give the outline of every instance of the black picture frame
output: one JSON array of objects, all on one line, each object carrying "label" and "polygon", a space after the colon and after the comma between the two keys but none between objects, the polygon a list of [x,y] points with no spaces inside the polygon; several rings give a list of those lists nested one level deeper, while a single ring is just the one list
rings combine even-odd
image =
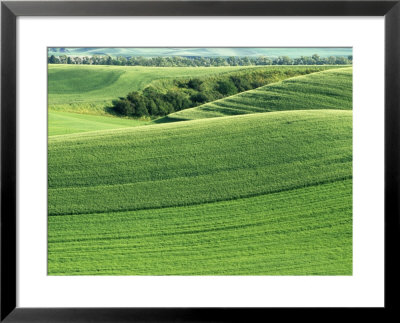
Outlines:
[{"label": "black picture frame", "polygon": [[[385,307],[365,310],[368,315],[384,315],[397,310],[399,279],[397,260],[399,254],[400,208],[399,190],[400,172],[400,14],[400,0],[390,1],[317,1],[94,1],[17,1],[5,1],[1,3],[1,241],[0,322],[207,322],[236,321],[247,322],[260,321],[256,317],[263,317],[271,312],[280,313],[288,311],[303,316],[309,316],[312,309],[287,308],[118,308],[16,308],[17,291],[16,280],[16,192],[17,186],[16,175],[16,83],[16,20],[18,16],[385,16],[385,24],[385,184]],[[340,315],[338,309],[326,308],[324,313],[333,316]]]}]

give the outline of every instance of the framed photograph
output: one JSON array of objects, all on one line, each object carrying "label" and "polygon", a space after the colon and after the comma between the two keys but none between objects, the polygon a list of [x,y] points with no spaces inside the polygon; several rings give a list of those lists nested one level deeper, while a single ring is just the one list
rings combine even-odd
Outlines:
[{"label": "framed photograph", "polygon": [[311,314],[303,309],[323,309],[339,316],[338,309],[375,309],[377,316],[396,310],[399,279],[395,271],[399,242],[399,109],[400,5],[398,1],[39,1],[4,1],[1,5],[1,322],[153,322],[254,321],[256,316],[279,310]]}]

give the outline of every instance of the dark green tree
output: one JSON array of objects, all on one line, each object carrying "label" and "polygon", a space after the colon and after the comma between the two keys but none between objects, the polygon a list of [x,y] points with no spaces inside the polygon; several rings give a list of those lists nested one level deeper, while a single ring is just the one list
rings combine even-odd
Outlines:
[{"label": "dark green tree", "polygon": [[115,100],[112,102],[113,104],[114,111],[118,114],[128,116],[130,116],[134,114],[134,108],[131,104],[130,101],[125,98],[120,98],[119,100]]},{"label": "dark green tree", "polygon": [[200,93],[194,94],[190,96],[190,99],[195,105],[204,103],[208,101],[208,98],[206,94],[201,92]]},{"label": "dark green tree", "polygon": [[188,87],[198,91],[200,91],[201,84],[204,83],[199,79],[190,79],[188,83]]},{"label": "dark green tree", "polygon": [[53,55],[51,55],[48,61],[50,64],[56,64],[58,63],[58,59]]},{"label": "dark green tree", "polygon": [[233,81],[230,79],[226,80],[224,80],[218,81],[217,86],[217,91],[222,94],[225,95],[232,95],[238,92],[238,90],[235,85]]},{"label": "dark green tree", "polygon": [[175,111],[179,111],[187,108],[191,106],[192,103],[189,99],[187,95],[182,92],[174,91],[170,90],[165,94],[164,99],[173,106],[174,110]]},{"label": "dark green tree", "polygon": [[139,92],[135,91],[130,93],[127,96],[127,98],[130,102],[133,108],[132,116],[138,117],[147,116],[149,115],[147,108],[146,103],[145,97],[140,94]]},{"label": "dark green tree", "polygon": [[249,90],[253,88],[247,78],[240,76],[231,76],[231,79],[238,91],[239,92],[245,91]]}]

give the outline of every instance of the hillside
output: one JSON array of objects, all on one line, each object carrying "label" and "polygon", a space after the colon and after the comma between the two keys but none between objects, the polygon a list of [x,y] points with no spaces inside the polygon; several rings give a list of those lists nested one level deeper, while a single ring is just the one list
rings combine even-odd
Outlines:
[{"label": "hillside", "polygon": [[102,214],[67,215],[48,217],[48,274],[53,275],[327,275],[352,275],[352,180],[336,182],[248,198],[189,206]]},{"label": "hillside", "polygon": [[155,80],[174,78],[187,78],[198,77],[241,70],[244,67],[206,67],[208,68],[196,67],[192,68],[188,67],[181,68],[177,67],[165,68],[167,67],[115,66],[75,65],[56,65],[48,64],[48,107],[50,111],[57,111],[76,112],[90,114],[106,114],[104,109],[107,105],[111,105],[111,101],[127,94],[132,91],[141,90]]},{"label": "hillside", "polygon": [[176,80],[189,80],[193,78],[197,78],[203,81],[203,89],[209,96],[221,95],[213,89],[221,78],[230,78],[233,74],[236,78],[245,79],[251,76],[256,81],[264,84],[274,82],[295,76],[333,68],[332,66],[315,66],[311,67],[303,66],[235,67],[203,68],[199,67],[193,68],[165,68],[143,67],[69,65],[49,65],[49,74],[48,78],[49,84],[48,104],[49,116],[49,136],[55,135],[129,127],[148,124],[154,122],[158,123],[171,120],[167,118],[158,120],[148,118],[136,119],[117,118],[111,108],[111,101],[121,96],[126,96],[130,91],[141,90],[150,85],[154,88],[162,92],[168,89],[174,91],[190,91],[186,89],[179,88],[176,84]]},{"label": "hillside", "polygon": [[288,110],[329,109],[352,109],[352,67],[346,67],[319,72],[287,79],[277,83],[271,84],[252,90],[244,92],[219,100],[193,108],[180,111],[169,115],[169,119],[184,120],[188,120],[254,113]]},{"label": "hillside", "polygon": [[352,158],[352,111],[314,110],[264,113],[147,126],[143,127],[50,137],[48,147],[49,274],[136,274],[157,275],[182,274],[193,275],[280,274],[285,275],[320,274],[351,274],[352,204],[351,198]]},{"label": "hillside", "polygon": [[59,111],[55,112],[50,110],[48,113],[48,136],[60,135],[84,132],[105,130],[123,128],[141,126],[150,123],[145,121],[123,118],[107,116],[74,113]]}]

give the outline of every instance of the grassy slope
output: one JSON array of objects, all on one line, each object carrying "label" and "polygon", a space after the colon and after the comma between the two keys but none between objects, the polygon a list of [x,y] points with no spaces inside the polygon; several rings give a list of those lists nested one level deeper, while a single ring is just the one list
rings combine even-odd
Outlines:
[{"label": "grassy slope", "polygon": [[60,135],[85,132],[132,127],[141,126],[148,122],[131,119],[127,119],[115,117],[81,114],[57,111],[57,112],[49,111],[48,116],[49,127],[48,132],[48,136]]},{"label": "grassy slope", "polygon": [[289,111],[194,121],[49,138],[49,274],[347,274],[351,274],[351,233],[352,111]]},{"label": "grassy slope", "polygon": [[348,275],[352,273],[352,216],[351,212],[352,194],[351,180],[343,181],[243,199],[183,207],[115,213],[60,216],[49,217],[49,237],[48,244],[49,273],[55,275],[150,275],[248,275]]},{"label": "grassy slope", "polygon": [[352,109],[352,67],[334,69],[302,76],[295,77],[276,83],[264,86],[256,89],[244,92],[194,108],[188,109],[171,114],[169,117],[181,120],[186,120],[218,117],[228,115],[236,115],[252,113],[287,110],[324,109]]}]

